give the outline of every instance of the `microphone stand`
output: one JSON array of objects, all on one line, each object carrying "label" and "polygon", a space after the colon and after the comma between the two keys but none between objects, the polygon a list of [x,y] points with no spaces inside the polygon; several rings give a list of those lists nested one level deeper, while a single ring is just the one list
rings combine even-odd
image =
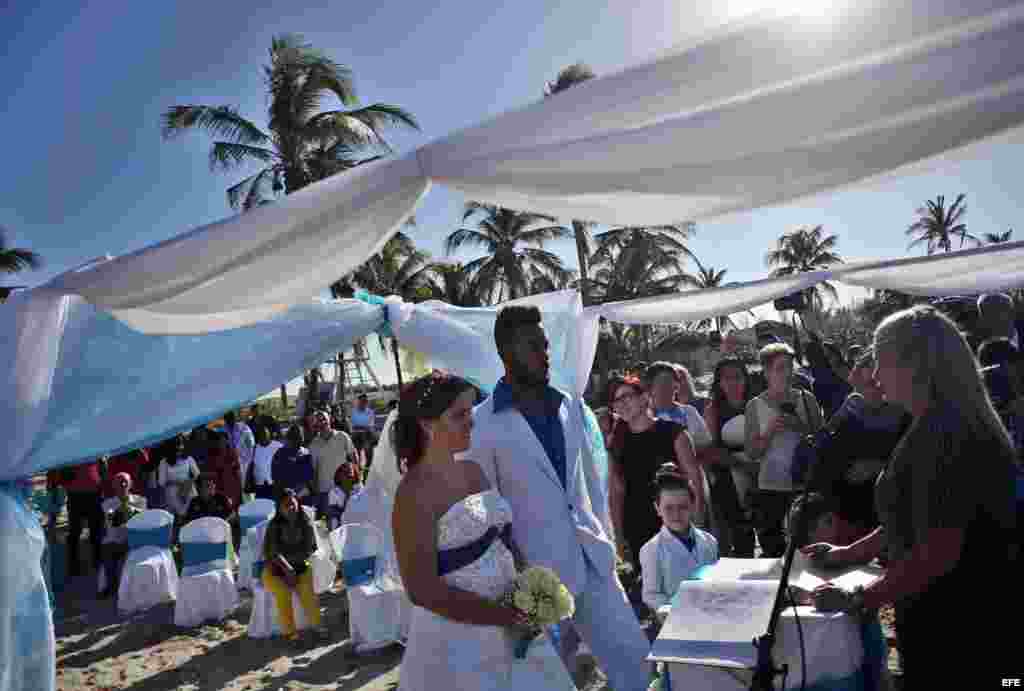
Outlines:
[{"label": "microphone stand", "polygon": [[[758,653],[754,675],[750,687],[750,691],[775,691],[774,683],[775,677],[786,672],[786,667],[776,667],[772,654],[780,615],[786,605],[789,578],[796,549],[796,537],[805,534],[807,527],[807,510],[801,510],[788,542],[779,583],[768,625],[765,633],[752,641]],[[798,500],[802,508],[806,506],[807,497],[813,487],[820,460],[819,453],[815,453],[807,473],[803,489]],[[820,450],[819,434],[810,435],[815,452]],[[827,426],[822,429],[830,438],[835,431]]]}]

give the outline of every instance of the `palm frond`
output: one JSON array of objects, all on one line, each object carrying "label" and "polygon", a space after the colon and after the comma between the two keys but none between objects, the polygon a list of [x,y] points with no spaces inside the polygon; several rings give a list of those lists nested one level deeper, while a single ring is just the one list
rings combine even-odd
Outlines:
[{"label": "palm frond", "polygon": [[544,91],[544,96],[550,96],[565,90],[571,87],[595,77],[594,71],[585,63],[579,62],[568,66],[560,70],[555,80],[546,83]]},{"label": "palm frond", "polygon": [[164,138],[172,138],[191,128],[206,130],[209,134],[239,143],[259,146],[270,143],[270,137],[249,120],[239,114],[234,108],[227,106],[216,107],[197,105],[180,105],[169,108],[162,116],[163,122],[162,130]]},{"label": "palm frond", "polygon": [[19,248],[6,248],[0,245],[0,272],[9,273],[16,273],[24,270],[31,269],[35,270],[42,266],[42,259],[40,255],[30,250]]},{"label": "palm frond", "polygon": [[262,193],[260,186],[268,174],[272,174],[274,169],[270,167],[248,177],[228,188],[227,193],[227,198],[230,208],[237,210],[247,210],[255,206]]},{"label": "palm frond", "polygon": [[496,248],[496,243],[492,238],[476,230],[470,229],[459,229],[450,234],[446,239],[444,245],[445,253],[450,255],[456,252],[463,247],[477,247],[482,248],[492,254]]},{"label": "palm frond", "polygon": [[266,163],[276,160],[277,156],[276,152],[265,148],[225,141],[216,141],[211,148],[209,156],[209,162],[211,170],[219,169],[225,171],[229,170],[236,166],[251,160],[256,160]]}]

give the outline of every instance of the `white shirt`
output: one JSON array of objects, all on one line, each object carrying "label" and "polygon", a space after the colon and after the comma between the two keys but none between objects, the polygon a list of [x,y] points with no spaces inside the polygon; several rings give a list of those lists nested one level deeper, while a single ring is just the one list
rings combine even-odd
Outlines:
[{"label": "white shirt", "polygon": [[330,438],[325,439],[319,435],[309,443],[309,450],[313,457],[316,479],[317,491],[321,493],[330,493],[335,486],[334,478],[337,471],[355,451],[354,446],[349,435],[342,431],[333,431]]},{"label": "white shirt", "polygon": [[253,460],[253,476],[254,484],[259,486],[267,484],[272,484],[272,477],[271,473],[273,457],[277,450],[283,447],[282,443],[278,441],[272,441],[266,446],[256,445]]},{"label": "white shirt", "polygon": [[253,458],[253,452],[256,445],[254,435],[249,426],[243,422],[236,422],[234,426],[226,429],[231,447],[238,453],[241,469],[243,479]]},{"label": "white shirt", "polygon": [[[165,488],[165,500],[171,513],[183,517],[187,511],[189,503],[197,494],[195,483],[200,473],[197,463],[191,456],[186,458],[180,459],[172,465],[165,460],[161,461],[158,472],[159,485]],[[188,486],[188,491],[185,491],[185,483],[189,480],[193,481]]]},{"label": "white shirt", "polygon": [[691,530],[696,542],[692,553],[682,541],[667,528],[663,526],[659,532],[641,548],[639,557],[641,565],[642,579],[642,599],[647,606],[656,611],[662,606],[669,605],[681,582],[689,579],[697,568],[718,561],[718,548],[717,541],[713,536],[691,524]]}]

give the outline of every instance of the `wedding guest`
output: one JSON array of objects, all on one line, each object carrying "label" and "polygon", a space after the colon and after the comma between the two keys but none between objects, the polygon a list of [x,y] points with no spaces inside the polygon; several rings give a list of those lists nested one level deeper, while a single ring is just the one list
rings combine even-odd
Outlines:
[{"label": "wedding guest", "polygon": [[229,447],[236,452],[240,467],[240,477],[244,477],[252,461],[255,444],[255,438],[253,432],[246,423],[238,421],[235,411],[229,411],[224,415],[225,425],[225,430]]},{"label": "wedding guest", "polygon": [[712,535],[695,527],[690,520],[696,497],[692,485],[678,470],[677,465],[669,463],[659,468],[654,478],[655,496],[654,508],[663,525],[658,533],[640,548],[640,561],[642,565],[643,601],[655,614],[663,606],[669,605],[681,582],[690,578],[697,568],[718,561],[718,543]]},{"label": "wedding guest", "polygon": [[750,459],[760,461],[757,492],[753,497],[756,529],[763,556],[772,558],[781,556],[785,550],[785,537],[783,527],[795,489],[792,470],[795,449],[802,437],[819,429],[823,424],[821,412],[813,393],[792,386],[794,352],[787,344],[777,343],[762,348],[759,357],[767,382],[767,389],[748,403],[745,412],[745,452]]},{"label": "wedding guest", "polygon": [[984,659],[998,665],[1019,658],[1016,640],[992,622],[992,608],[979,605],[978,592],[983,589],[986,601],[998,601],[998,617],[1005,622],[1019,621],[1020,608],[1014,487],[1016,464],[1011,441],[988,397],[968,343],[952,321],[930,306],[920,306],[889,316],[875,329],[876,378],[888,399],[912,414],[913,422],[893,454],[875,489],[881,526],[866,537],[846,547],[822,543],[810,545],[804,551],[828,567],[865,563],[885,552],[888,558],[886,573],[868,587],[848,592],[831,585],[815,591],[815,603],[819,610],[873,611],[886,604],[895,603],[897,635],[905,688],[922,688],[934,676],[936,661],[949,662],[941,667],[944,683],[951,685],[975,672],[965,661]]},{"label": "wedding guest", "polygon": [[198,495],[192,499],[189,505],[184,522],[188,523],[199,518],[210,516],[220,518],[226,521],[230,520],[234,514],[237,507],[227,495],[218,491],[217,476],[211,473],[203,473],[198,480]]},{"label": "wedding guest", "polygon": [[131,478],[131,487],[140,487],[144,486],[140,480],[149,461],[148,451],[144,448],[140,448],[111,457],[108,462],[106,478],[103,489],[104,498],[115,497],[118,493],[118,488],[116,484],[116,479],[119,474],[126,473]]},{"label": "wedding guest", "polygon": [[977,300],[978,320],[978,332],[977,337],[979,341],[1003,338],[1008,339],[1014,347],[1020,348],[1019,330],[1016,322],[1013,300],[1006,293],[994,293],[981,295]]},{"label": "wedding guest", "polygon": [[748,491],[756,485],[757,468],[744,453],[745,435],[745,409],[752,397],[749,371],[743,361],[727,355],[716,364],[705,419],[712,438],[712,446],[705,451],[708,471],[712,474],[711,494],[714,511],[729,530],[719,531],[718,540],[721,555],[739,558],[750,558],[754,556],[755,538],[746,503]]},{"label": "wedding guest", "polygon": [[204,425],[193,428],[188,436],[187,451],[188,455],[194,459],[201,468],[204,467],[208,456],[212,432],[209,428]]},{"label": "wedding guest", "polygon": [[104,515],[102,509],[102,487],[106,472],[106,457],[93,462],[56,470],[56,485],[63,487],[67,494],[68,528],[67,546],[68,550],[68,575],[73,577],[79,575],[81,566],[79,552],[82,529],[88,527],[94,569],[100,564],[104,529]]},{"label": "wedding guest", "polygon": [[353,464],[347,463],[337,468],[334,479],[334,486],[329,493],[325,509],[327,520],[328,529],[333,530],[342,524],[342,519],[350,500],[355,498],[361,491],[363,487],[358,478],[354,478],[352,472]]},{"label": "wedding guest", "polygon": [[[677,368],[669,362],[654,362],[643,372],[643,380],[649,394],[650,403],[654,416],[660,420],[668,420],[680,424],[689,431],[697,451],[710,446],[712,440],[701,412],[687,402],[696,396],[696,392],[687,392],[677,401],[677,394],[680,390]],[[688,385],[692,388],[692,383],[687,376]]]},{"label": "wedding guest", "polygon": [[262,584],[274,597],[278,617],[285,637],[292,641],[298,639],[292,600],[293,593],[297,593],[307,619],[321,637],[328,635],[327,629],[322,626],[318,596],[314,593],[312,568],[310,561],[316,550],[315,527],[300,505],[296,494],[291,488],[283,488],[280,494],[275,515],[267,526],[264,542],[264,555],[265,566],[262,572]]},{"label": "wedding guest", "polygon": [[257,402],[252,404],[250,411],[250,417],[247,423],[253,434],[254,441],[258,438],[257,429],[261,427],[267,429],[270,439],[275,439],[278,434],[278,424],[275,418],[271,415],[263,411],[261,404]]},{"label": "wedding guest", "polygon": [[285,445],[274,453],[271,468],[271,475],[276,496],[280,496],[283,489],[291,489],[303,505],[312,505],[315,476],[312,457],[309,452],[303,445],[304,439],[301,426],[293,425],[287,432]]},{"label": "wedding guest", "polygon": [[179,519],[183,519],[188,509],[189,502],[196,495],[195,482],[201,474],[198,465],[194,459],[187,454],[185,440],[182,435],[178,435],[175,440],[175,453],[162,460],[159,469],[159,484],[164,490],[164,501],[169,511]]},{"label": "wedding guest", "polygon": [[863,354],[850,372],[850,382],[854,390],[829,422],[832,434],[820,441],[818,453],[819,461],[814,489],[822,493],[841,507],[843,513],[866,533],[878,526],[878,520],[874,505],[874,490],[875,482],[911,421],[911,415],[895,404],[887,401],[873,374],[875,363],[873,352],[869,350]]},{"label": "wedding guest", "polygon": [[702,417],[705,415],[705,408],[708,398],[699,394],[696,389],[693,377],[688,368],[683,365],[678,363],[671,364],[675,370],[676,380],[676,401],[681,404],[690,406],[696,410]]},{"label": "wedding guest", "polygon": [[[674,422],[655,419],[649,410],[647,390],[638,378],[625,377],[618,383],[613,404],[622,421],[617,428],[610,455],[610,514],[621,558],[639,568],[638,556],[640,548],[660,530],[660,523],[654,508],[653,481],[657,470],[666,462],[675,463],[688,479],[700,478],[690,434],[680,425]],[[694,510],[697,515],[702,514],[701,496],[699,492]]]},{"label": "wedding guest", "polygon": [[360,394],[351,413],[351,421],[352,439],[356,448],[362,456],[361,463],[364,469],[368,469],[372,461],[373,446],[377,443],[375,434],[376,424],[375,411],[369,406],[367,394]]},{"label": "wedding guest", "polygon": [[230,501],[232,506],[237,508],[242,502],[242,473],[238,455],[235,449],[230,446],[226,437],[221,432],[211,432],[206,463],[202,468],[203,472],[212,476],[217,487]]},{"label": "wedding guest", "polygon": [[116,489],[114,495],[103,502],[102,509],[107,522],[102,547],[104,568],[107,582],[106,587],[100,592],[100,597],[109,597],[116,593],[119,585],[121,569],[128,552],[128,538],[126,525],[130,519],[147,508],[146,498],[131,493],[132,479],[128,473],[120,472],[113,476],[112,486]]},{"label": "wedding guest", "polygon": [[319,410],[314,417],[314,429],[315,437],[309,442],[309,448],[314,464],[316,479],[316,505],[319,513],[326,514],[329,495],[335,487],[335,475],[340,468],[354,459],[356,451],[348,434],[332,429],[328,414]]},{"label": "wedding guest", "polygon": [[254,459],[250,467],[245,481],[246,491],[253,494],[257,498],[274,499],[272,467],[272,461],[277,451],[283,447],[283,443],[271,439],[269,431],[266,427],[258,427],[256,434],[257,445],[254,451]]},{"label": "wedding guest", "polygon": [[[483,467],[490,482],[512,506],[512,535],[529,562],[551,567],[577,600],[571,627],[580,634],[616,691],[642,691],[649,681],[644,662],[651,648],[617,578],[608,503],[592,469],[587,468],[583,445],[587,443],[583,419],[586,414],[583,401],[550,386],[549,342],[537,306],[515,305],[500,310],[494,323],[494,341],[504,368],[504,376],[496,385],[491,396],[473,410],[473,446],[465,456]],[[562,646],[562,658],[571,663],[572,647]],[[565,626],[559,626],[561,640],[566,641]]]}]

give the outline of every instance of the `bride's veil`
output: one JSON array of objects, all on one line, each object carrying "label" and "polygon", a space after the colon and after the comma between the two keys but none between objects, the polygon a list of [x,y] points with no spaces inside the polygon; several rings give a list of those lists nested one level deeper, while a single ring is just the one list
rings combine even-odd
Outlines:
[{"label": "bride's veil", "polygon": [[345,513],[344,523],[368,523],[374,526],[380,534],[384,559],[388,564],[394,578],[398,578],[394,549],[391,518],[397,488],[401,478],[398,468],[396,455],[391,442],[391,428],[398,414],[397,410],[390,412],[374,451],[373,460],[363,491],[353,499]]}]

